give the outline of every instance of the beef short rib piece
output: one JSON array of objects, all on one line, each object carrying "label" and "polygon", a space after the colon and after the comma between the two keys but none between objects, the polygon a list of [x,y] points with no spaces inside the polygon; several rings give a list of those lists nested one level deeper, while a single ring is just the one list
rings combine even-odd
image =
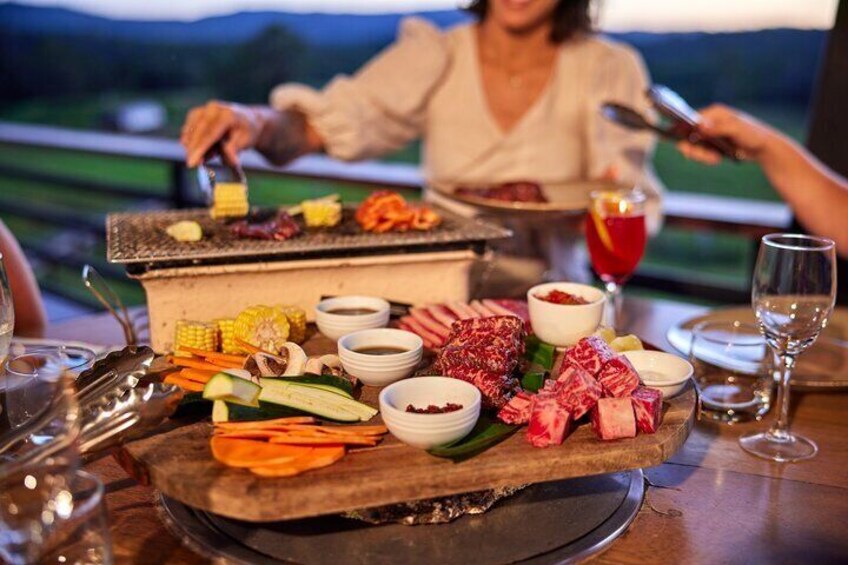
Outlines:
[{"label": "beef short rib piece", "polygon": [[591,413],[591,421],[593,429],[598,437],[603,440],[611,440],[625,438],[631,438],[636,436],[636,424],[632,402],[630,398],[601,398]]},{"label": "beef short rib piece", "polygon": [[564,363],[557,379],[558,389],[557,394],[558,400],[569,412],[575,421],[589,412],[597,403],[598,399],[603,396],[602,386],[588,373],[580,367]]},{"label": "beef short rib piece", "polygon": [[637,428],[639,432],[651,434],[656,432],[660,425],[662,420],[662,405],[663,395],[660,390],[643,386],[639,386],[632,394],[631,399]]},{"label": "beef short rib piece", "polygon": [[632,365],[626,357],[622,355],[617,355],[606,363],[597,376],[597,379],[603,388],[606,396],[621,398],[629,397],[641,383],[638,374]]},{"label": "beef short rib piece", "polygon": [[568,349],[565,354],[565,363],[575,365],[582,368],[592,376],[596,377],[606,363],[615,357],[615,353],[603,339],[597,336],[590,336],[580,340],[578,343]]},{"label": "beef short rib piece", "polygon": [[502,422],[515,425],[523,425],[529,423],[532,405],[533,395],[525,391],[520,391],[501,408],[497,415]]},{"label": "beef short rib piece", "polygon": [[554,395],[547,393],[540,393],[533,397],[529,423],[526,433],[527,440],[535,447],[545,447],[561,444],[570,431],[571,421],[571,416],[562,406]]}]

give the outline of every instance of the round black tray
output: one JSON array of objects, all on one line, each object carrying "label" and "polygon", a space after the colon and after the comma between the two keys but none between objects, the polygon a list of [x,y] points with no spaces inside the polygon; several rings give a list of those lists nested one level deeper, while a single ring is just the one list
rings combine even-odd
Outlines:
[{"label": "round black tray", "polygon": [[273,523],[256,524],[229,519],[201,511],[164,496],[162,501],[170,527],[190,545],[211,556],[223,557],[234,563],[268,564],[284,563],[321,564],[440,563],[446,565],[472,562],[493,563],[558,563],[582,560],[604,549],[626,530],[640,508],[644,492],[644,478],[641,470],[532,485],[481,515],[466,515],[448,524],[409,526],[390,524],[376,526],[337,516],[330,516]]}]

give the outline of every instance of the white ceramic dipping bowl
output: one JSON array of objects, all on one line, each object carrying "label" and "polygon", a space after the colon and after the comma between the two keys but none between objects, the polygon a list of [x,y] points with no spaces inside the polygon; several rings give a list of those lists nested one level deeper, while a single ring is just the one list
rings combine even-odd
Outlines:
[{"label": "white ceramic dipping bowl", "polygon": [[[531,323],[534,332],[540,340],[558,347],[565,347],[573,345],[583,338],[592,334],[600,325],[606,300],[603,292],[595,287],[578,283],[554,282],[534,286],[527,293],[527,298]],[[557,290],[581,297],[590,303],[583,305],[566,305],[556,304],[542,300],[536,296],[544,296],[553,290]]]},{"label": "white ceramic dipping bowl", "polygon": [[[474,427],[479,417],[481,405],[481,396],[479,390],[469,383],[448,377],[434,376],[412,378],[395,383],[382,390],[379,396],[379,405],[383,420],[389,431],[401,441],[413,447],[427,449],[453,442],[465,437]],[[457,411],[440,414],[419,414],[406,412],[406,407],[411,404],[417,408],[425,408],[430,405],[444,406],[448,403],[460,404],[464,407]]]},{"label": "white ceramic dipping bowl", "polygon": [[693,366],[687,361],[675,355],[657,351],[640,350],[624,352],[624,356],[629,360],[639,375],[645,386],[661,390],[665,399],[672,398],[682,391],[694,372]]},{"label": "white ceramic dipping bowl", "polygon": [[[423,340],[416,334],[403,330],[387,328],[378,328],[358,331],[344,335],[338,341],[339,358],[346,372],[356,377],[368,386],[385,386],[411,375],[420,362],[423,354]],[[395,347],[405,350],[401,353],[378,355],[357,352],[357,350],[371,347]]]},{"label": "white ceramic dipping bowl", "polygon": [[[389,323],[390,313],[390,304],[385,300],[377,297],[359,296],[344,296],[322,300],[315,308],[315,318],[319,331],[330,339],[337,340],[344,335],[360,330],[385,327]],[[347,309],[358,309],[360,308],[374,310],[373,313],[355,315],[339,314],[332,314],[330,310]]]}]

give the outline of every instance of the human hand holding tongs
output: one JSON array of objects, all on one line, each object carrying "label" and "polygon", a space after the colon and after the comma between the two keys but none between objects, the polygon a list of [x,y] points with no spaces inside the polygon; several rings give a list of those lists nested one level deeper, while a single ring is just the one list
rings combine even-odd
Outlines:
[{"label": "human hand holding tongs", "polygon": [[652,105],[664,119],[658,123],[653,123],[633,108],[614,102],[605,102],[601,107],[601,113],[607,119],[631,130],[650,130],[664,138],[676,141],[687,141],[693,144],[705,146],[734,161],[739,161],[743,159],[742,151],[727,138],[705,136],[698,127],[702,117],[685,100],[672,90],[662,85],[655,85],[648,89],[646,94]]}]

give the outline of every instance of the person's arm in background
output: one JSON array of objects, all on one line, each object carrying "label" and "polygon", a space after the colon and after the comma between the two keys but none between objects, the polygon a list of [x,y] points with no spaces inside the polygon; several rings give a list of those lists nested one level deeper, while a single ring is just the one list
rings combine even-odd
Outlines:
[{"label": "person's arm in background", "polygon": [[14,335],[29,337],[43,337],[47,322],[46,315],[40,291],[33,272],[15,237],[0,219],[0,247],[13,298],[15,313],[15,324]]},{"label": "person's arm in background", "polygon": [[[848,257],[848,181],[830,170],[800,145],[769,126],[751,117],[721,105],[714,105],[703,110],[699,128],[705,135],[726,137],[733,141],[742,151],[745,158],[759,164],[774,188],[790,206],[802,225],[811,232],[835,240],[840,255]],[[721,154],[682,141],[678,146],[685,157],[709,164],[716,164],[721,161]]]}]

